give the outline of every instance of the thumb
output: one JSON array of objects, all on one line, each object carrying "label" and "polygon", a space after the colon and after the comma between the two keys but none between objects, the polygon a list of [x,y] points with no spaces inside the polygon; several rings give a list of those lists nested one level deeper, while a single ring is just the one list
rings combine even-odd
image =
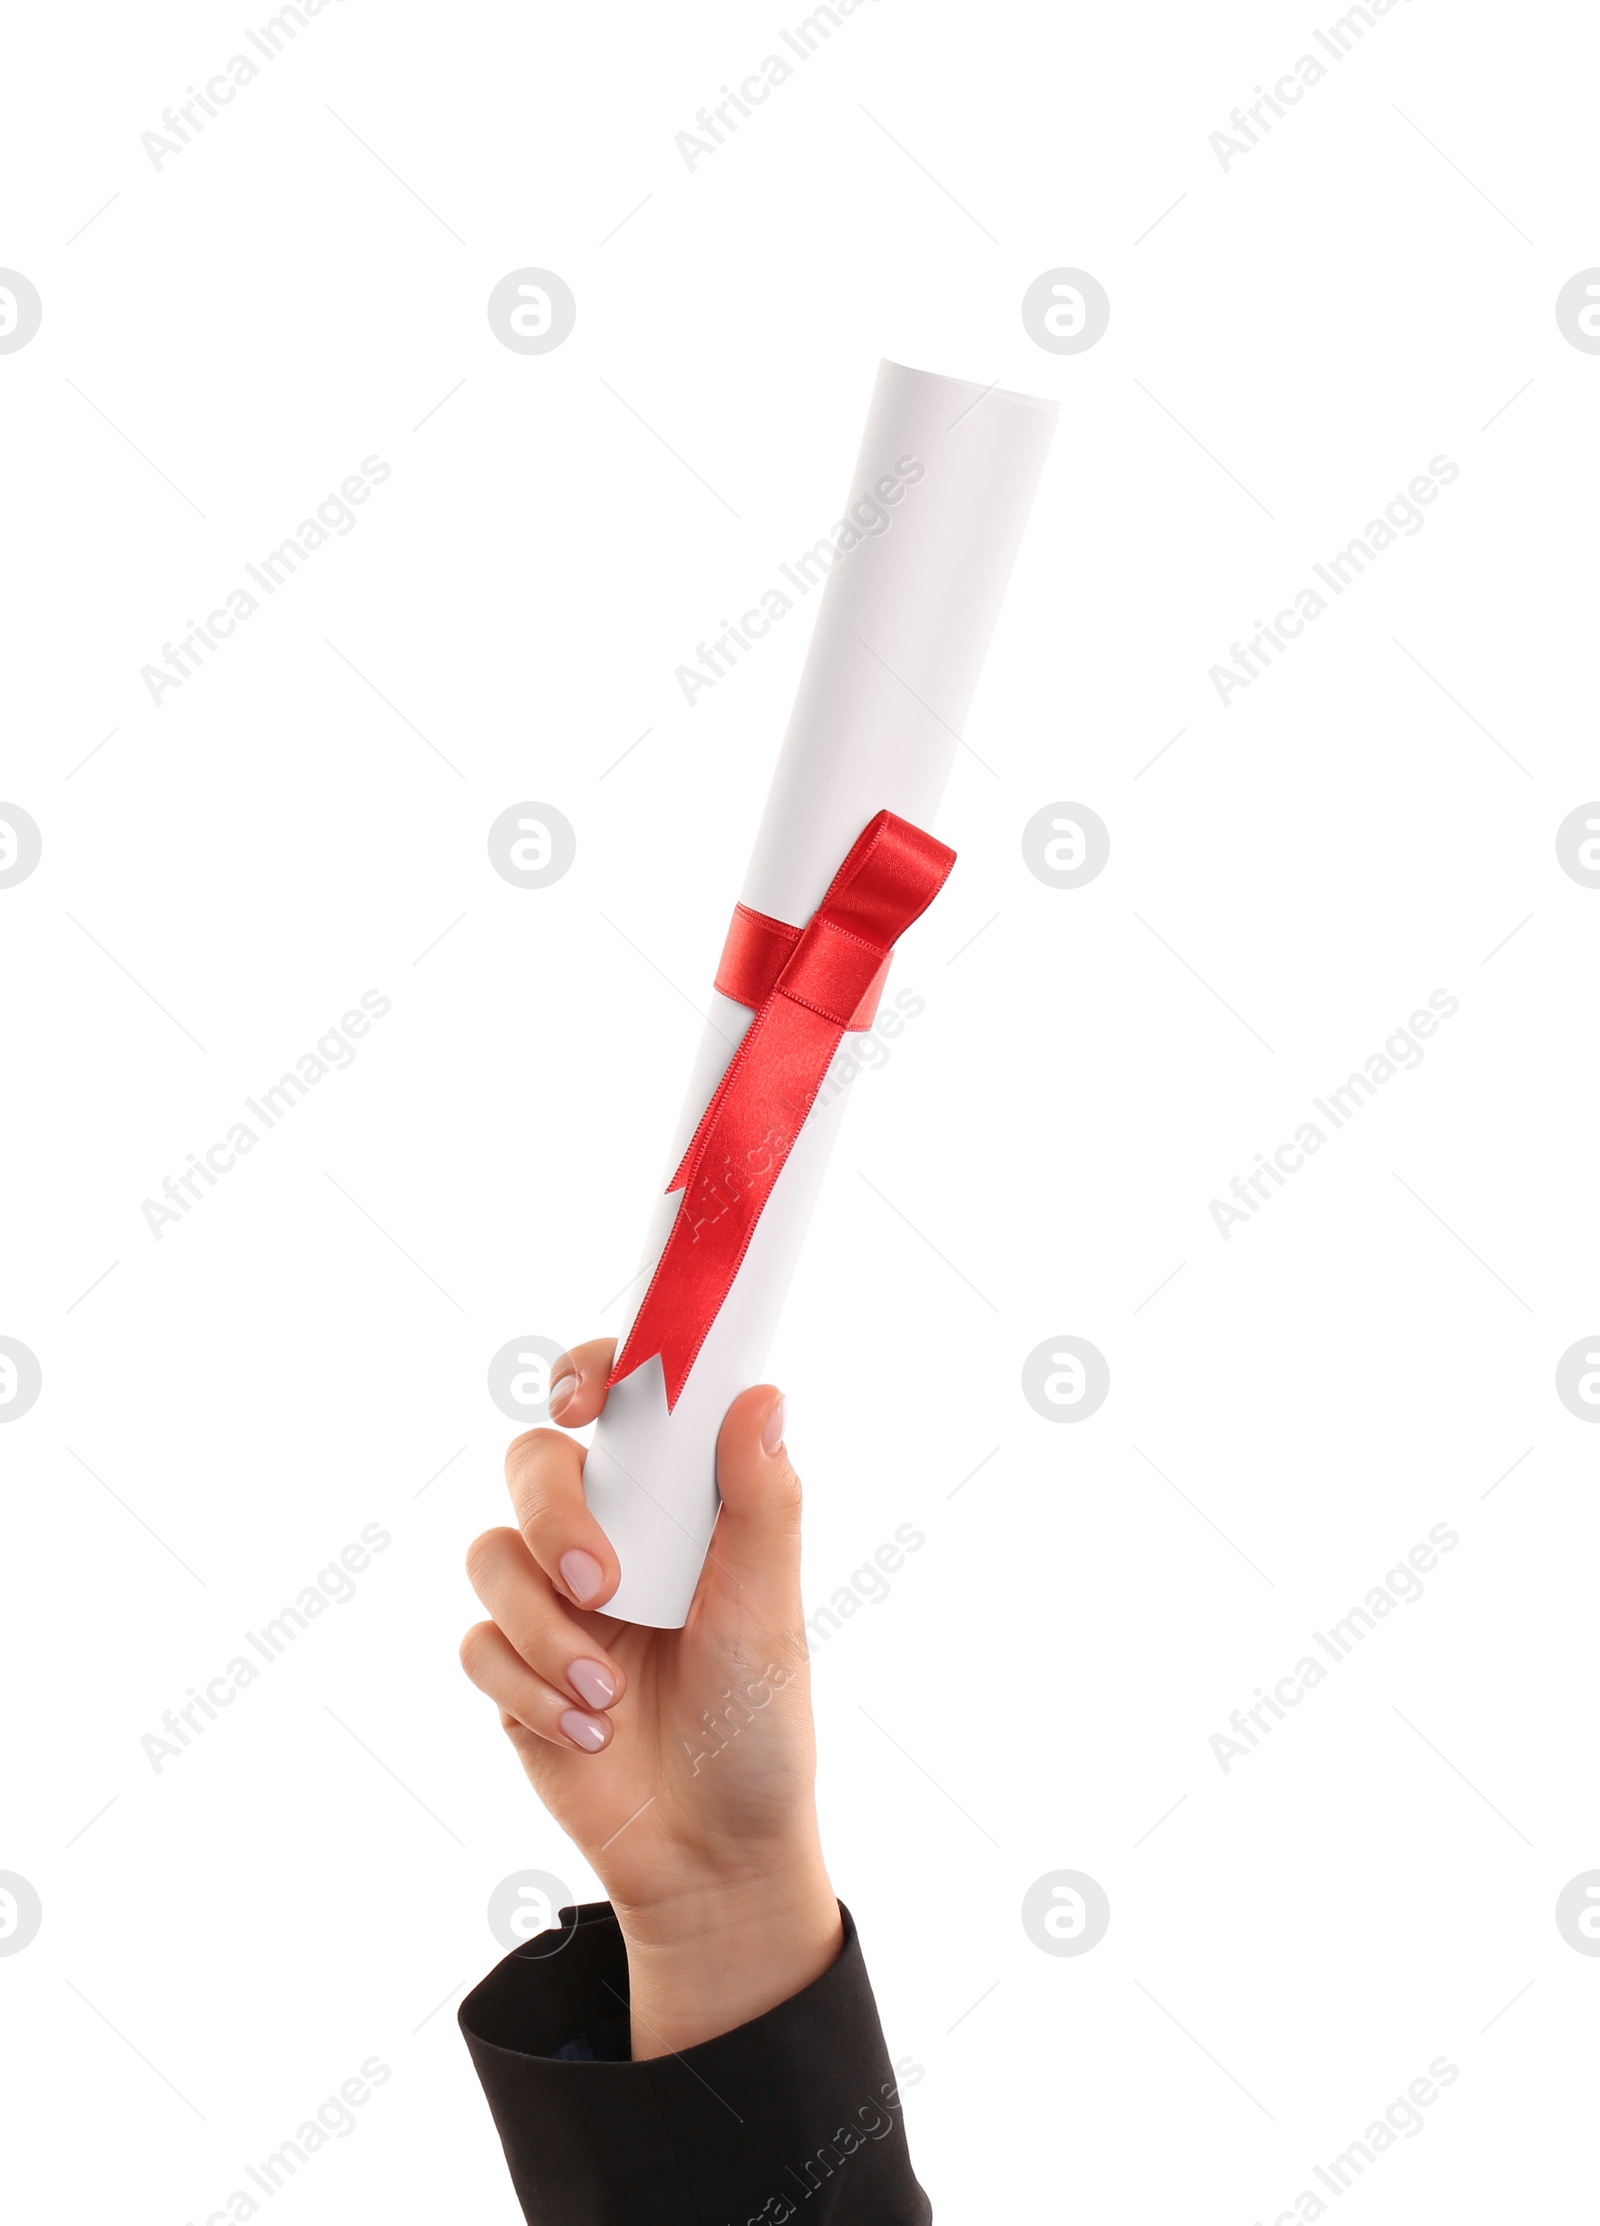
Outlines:
[{"label": "thumb", "polygon": [[735,1399],[724,1420],[717,1444],[717,1474],[723,1505],[714,1536],[712,1566],[748,1613],[787,1626],[796,1619],[799,1598],[802,1488],[784,1443],[784,1400],[771,1385],[749,1388]]}]

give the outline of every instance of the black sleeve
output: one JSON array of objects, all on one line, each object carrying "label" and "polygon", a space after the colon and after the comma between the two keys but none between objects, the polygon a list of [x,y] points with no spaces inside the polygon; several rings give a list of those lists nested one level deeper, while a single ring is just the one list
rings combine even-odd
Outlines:
[{"label": "black sleeve", "polygon": [[459,2021],[500,2135],[516,2192],[530,2226],[773,2226],[794,2219],[821,2226],[927,2226],[932,2209],[911,2170],[899,2098],[853,1921],[843,1909],[844,1945],[834,1965],[804,1990],[748,2024],[677,2054],[636,2063],[627,2059],[628,1970],[625,1945],[609,1903],[561,1911],[561,1930],[537,1936],[500,1963],[460,2006]]}]

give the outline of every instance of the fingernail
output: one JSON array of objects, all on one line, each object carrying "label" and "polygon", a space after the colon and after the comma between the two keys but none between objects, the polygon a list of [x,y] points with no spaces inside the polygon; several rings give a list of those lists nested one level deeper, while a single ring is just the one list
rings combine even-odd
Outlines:
[{"label": "fingernail", "polygon": [[608,1741],[607,1727],[596,1718],[574,1709],[568,1709],[558,1719],[559,1727],[565,1736],[584,1751],[597,1753]]},{"label": "fingernail", "polygon": [[565,1406],[577,1388],[578,1380],[577,1374],[569,1371],[561,1375],[550,1387],[547,1404],[552,1418]]},{"label": "fingernail", "polygon": [[771,1409],[762,1430],[761,1442],[764,1452],[769,1456],[775,1456],[782,1445],[785,1419],[785,1401],[781,1395]]},{"label": "fingernail", "polygon": [[581,1658],[569,1664],[566,1673],[570,1685],[591,1708],[599,1710],[609,1709],[616,1697],[618,1684],[610,1673],[601,1663]]},{"label": "fingernail", "polygon": [[597,1593],[601,1586],[604,1574],[602,1566],[594,1556],[584,1550],[573,1549],[562,1556],[558,1564],[560,1573],[572,1596],[582,1605]]}]

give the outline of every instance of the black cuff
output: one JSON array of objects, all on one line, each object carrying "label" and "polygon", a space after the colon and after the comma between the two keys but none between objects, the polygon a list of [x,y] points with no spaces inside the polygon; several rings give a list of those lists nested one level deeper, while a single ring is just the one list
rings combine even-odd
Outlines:
[{"label": "black cuff", "polygon": [[458,2017],[497,2126],[519,2200],[530,2226],[777,2226],[792,2218],[811,2226],[927,2226],[932,2211],[911,2170],[897,2089],[852,1918],[843,1908],[844,1945],[836,1962],[815,1982],[762,2017],[681,2053],[643,2061],[577,2061],[561,2053],[622,2015],[629,1991],[626,1947],[609,1903],[561,1911],[561,1931],[542,1934],[507,1957],[463,2002]]}]

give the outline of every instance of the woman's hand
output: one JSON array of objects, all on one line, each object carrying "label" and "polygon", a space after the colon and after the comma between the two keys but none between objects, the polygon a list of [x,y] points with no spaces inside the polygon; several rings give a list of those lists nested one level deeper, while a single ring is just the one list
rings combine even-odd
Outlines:
[{"label": "woman's hand", "polygon": [[[518,1527],[490,1530],[472,1544],[466,1566],[491,1620],[469,1630],[460,1652],[468,1676],[490,1697],[536,1791],[603,1880],[628,1946],[635,2059],[681,2049],[735,2027],[801,1990],[832,1963],[843,1940],[838,1908],[822,1861],[813,1797],[815,1754],[799,1586],[801,1488],[783,1445],[783,1399],[772,1387],[753,1387],[734,1400],[719,1435],[716,1464],[723,1505],[686,1625],[672,1632],[625,1624],[600,1612],[620,1581],[619,1562],[582,1496],[583,1447],[557,1429],[533,1430],[511,1444],[505,1466]],[[592,1422],[601,1411],[615,1344],[599,1340],[574,1349],[552,1368],[551,1415],[572,1428]]]}]

